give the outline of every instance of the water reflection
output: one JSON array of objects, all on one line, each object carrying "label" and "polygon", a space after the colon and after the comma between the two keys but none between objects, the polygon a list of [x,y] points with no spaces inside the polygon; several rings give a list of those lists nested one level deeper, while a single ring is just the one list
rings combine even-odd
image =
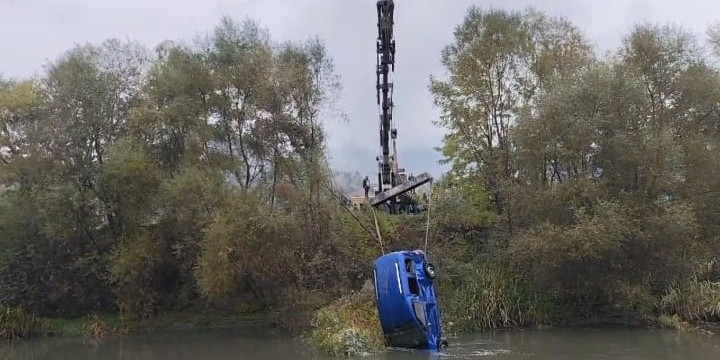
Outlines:
[{"label": "water reflection", "polygon": [[537,360],[604,359],[634,360],[677,359],[720,359],[720,335],[705,335],[665,330],[650,331],[646,330],[614,329],[558,329],[556,330],[534,331],[514,330],[472,335],[453,339],[450,347],[435,354],[417,351],[413,352],[392,350],[372,358],[391,360],[429,360],[474,359],[490,358],[495,359],[530,359]]},{"label": "water reflection", "polygon": [[[364,360],[435,360],[496,358],[501,359],[532,359],[537,360],[592,359],[648,360],[653,359],[720,359],[720,336],[664,331],[594,329],[559,329],[540,331],[505,331],[473,335],[452,339],[451,346],[437,353],[399,349],[390,349],[383,353],[362,358]],[[117,360],[158,360],[162,359],[185,360],[193,359],[226,360],[302,359],[327,360],[332,358],[319,355],[299,341],[271,329],[248,328],[244,329],[221,329],[209,331],[177,331],[142,334],[125,337],[114,337],[96,344],[76,338],[64,338],[60,337],[13,343],[13,345],[0,345],[0,359],[15,359],[22,360],[37,359],[60,360],[78,359]]]},{"label": "water reflection", "polygon": [[60,337],[13,343],[12,346],[0,347],[0,359],[39,359],[58,360],[81,359],[113,360],[198,359],[237,360],[239,356],[246,359],[282,359],[293,353],[292,357],[312,358],[313,354],[300,343],[272,330],[253,328],[246,329],[218,329],[206,331],[176,331],[141,334],[125,337],[112,337],[96,344],[77,338],[66,338]]}]

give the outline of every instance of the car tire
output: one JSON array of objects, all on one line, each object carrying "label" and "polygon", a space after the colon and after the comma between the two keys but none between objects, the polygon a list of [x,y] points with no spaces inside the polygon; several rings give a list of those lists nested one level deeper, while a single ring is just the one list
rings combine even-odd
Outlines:
[{"label": "car tire", "polygon": [[423,268],[426,275],[429,279],[435,279],[437,275],[437,273],[435,267],[432,263],[425,262]]}]

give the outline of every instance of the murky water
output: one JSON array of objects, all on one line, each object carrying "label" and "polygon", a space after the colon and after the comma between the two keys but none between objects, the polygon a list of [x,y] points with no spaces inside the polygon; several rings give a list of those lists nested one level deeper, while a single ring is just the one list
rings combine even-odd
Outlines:
[{"label": "murky water", "polygon": [[[508,331],[473,335],[452,339],[450,347],[436,354],[424,351],[389,350],[381,354],[363,358],[367,360],[454,359],[517,359],[540,360],[590,359],[650,360],[663,359],[720,359],[720,335],[705,335],[665,331],[599,329],[595,330],[558,329],[538,331]],[[297,340],[293,340],[279,332],[266,329],[248,328],[244,329],[222,329],[203,331],[175,331],[111,338],[95,344],[75,338],[51,338],[0,345],[0,359],[37,359],[58,360],[81,359],[114,360],[184,360],[197,359],[218,360],[331,359],[319,355]]]}]

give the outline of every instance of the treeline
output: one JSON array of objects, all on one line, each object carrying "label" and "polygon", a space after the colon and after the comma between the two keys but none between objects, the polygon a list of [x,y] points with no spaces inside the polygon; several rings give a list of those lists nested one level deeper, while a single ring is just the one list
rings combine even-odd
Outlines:
[{"label": "treeline", "polygon": [[638,24],[623,39],[619,49],[600,57],[577,26],[564,19],[551,17],[532,9],[517,12],[471,8],[454,32],[454,40],[441,53],[448,76],[431,78],[430,88],[443,115],[437,124],[447,130],[442,151],[453,169],[442,182],[444,190],[458,195],[442,210],[436,210],[437,254],[445,263],[447,314],[468,328],[599,319],[647,323],[663,314],[691,322],[720,320],[720,159],[720,70],[709,50],[720,56],[720,26],[709,29],[707,46],[683,28],[666,25]]},{"label": "treeline", "polygon": [[48,65],[41,78],[3,80],[0,85],[0,158],[2,191],[0,197],[0,306],[21,307],[45,316],[75,316],[91,312],[118,311],[127,318],[139,318],[165,311],[211,307],[246,311],[330,297],[359,283],[371,264],[372,238],[339,207],[326,164],[324,120],[334,116],[334,100],[340,88],[331,59],[320,39],[276,44],[267,32],[251,20],[239,23],[225,17],[208,37],[191,44],[164,42],[151,51],[139,43],[109,40],[101,44],[76,46]]}]

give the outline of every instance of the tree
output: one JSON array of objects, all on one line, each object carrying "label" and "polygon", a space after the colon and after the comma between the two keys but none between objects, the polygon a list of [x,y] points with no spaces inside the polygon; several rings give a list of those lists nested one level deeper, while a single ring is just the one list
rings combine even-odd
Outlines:
[{"label": "tree", "polygon": [[209,68],[201,55],[182,47],[166,47],[165,52],[153,65],[149,71],[144,85],[143,96],[133,109],[129,126],[131,135],[138,141],[148,146],[157,162],[166,172],[175,173],[181,171],[182,165],[205,163],[209,162],[210,131],[208,122],[210,111],[209,98],[213,88]]},{"label": "tree", "polygon": [[565,85],[591,61],[592,55],[589,46],[579,30],[564,19],[551,19],[540,13],[530,9],[523,12],[510,12],[499,10],[484,11],[476,7],[471,7],[461,25],[456,28],[454,42],[443,50],[443,63],[451,75],[446,82],[431,77],[431,90],[443,114],[437,124],[449,130],[444,139],[443,153],[452,165],[452,176],[483,183],[490,194],[495,212],[505,217],[508,225],[512,229],[511,197],[510,186],[519,179],[515,156],[518,145],[512,135],[514,123],[523,122],[534,129],[526,130],[543,138],[534,140],[541,142],[543,158],[534,162],[541,168],[542,179],[546,180],[546,172],[549,167],[552,175],[559,174],[558,146],[547,132],[547,118],[538,119],[538,102],[546,92]]}]

